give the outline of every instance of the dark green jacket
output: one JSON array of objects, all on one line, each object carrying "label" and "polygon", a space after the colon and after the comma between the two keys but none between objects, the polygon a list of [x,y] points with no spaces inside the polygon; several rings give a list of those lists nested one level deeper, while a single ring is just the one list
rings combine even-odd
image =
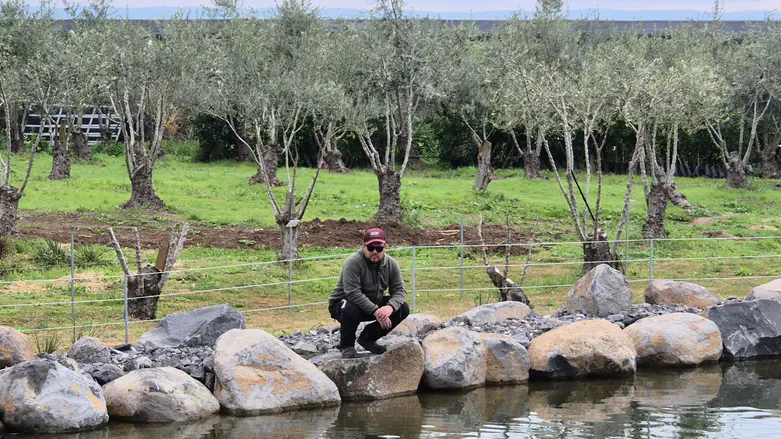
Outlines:
[{"label": "dark green jacket", "polygon": [[367,313],[373,315],[381,303],[384,291],[389,288],[390,296],[388,303],[396,311],[406,301],[404,284],[398,264],[393,258],[386,254],[380,264],[372,264],[362,255],[364,251],[360,250],[346,259],[336,286],[330,297],[330,302],[346,299]]}]

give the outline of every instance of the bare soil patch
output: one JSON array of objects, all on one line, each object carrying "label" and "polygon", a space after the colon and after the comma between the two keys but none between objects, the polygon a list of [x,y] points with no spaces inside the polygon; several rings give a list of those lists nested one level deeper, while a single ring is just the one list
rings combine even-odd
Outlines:
[{"label": "bare soil patch", "polygon": [[[65,287],[70,285],[70,275],[61,278],[53,282],[18,282],[9,284],[1,290],[9,293],[23,292],[28,293],[39,293],[46,292],[53,288],[60,287]],[[83,272],[81,273],[76,273],[74,277],[76,285],[84,286],[88,294],[90,294],[104,291],[112,287],[112,283],[106,280],[104,274],[93,272]]]},{"label": "bare soil patch", "polygon": [[[112,225],[90,213],[50,213],[24,212],[18,224],[18,233],[23,237],[51,239],[63,243],[70,243],[71,233],[76,236],[77,242],[88,244],[110,244],[107,229]],[[225,226],[221,227],[192,223],[186,245],[214,248],[241,249],[267,247],[277,248],[280,244],[280,230],[276,228],[262,229],[243,226],[235,227]],[[312,221],[301,223],[299,234],[299,244],[304,247],[343,248],[355,248],[361,245],[364,231],[379,224],[371,222],[340,220],[321,220],[315,217]],[[459,225],[454,225],[446,228],[416,229],[402,224],[396,225],[380,225],[386,232],[391,246],[458,244],[460,240]],[[142,246],[147,249],[159,248],[167,243],[171,227],[177,222],[175,218],[165,217],[164,221],[137,225],[142,239]],[[546,235],[537,234],[513,224],[510,228],[510,243],[529,243],[533,238],[558,239],[558,234]],[[487,244],[505,243],[507,239],[506,225],[483,225],[483,235]],[[129,225],[113,227],[122,246],[132,246],[134,239]],[[476,227],[466,227],[464,239],[467,244],[479,244]],[[512,247],[511,252],[515,255],[525,253],[523,247]],[[503,246],[492,246],[488,251],[503,252]]]}]

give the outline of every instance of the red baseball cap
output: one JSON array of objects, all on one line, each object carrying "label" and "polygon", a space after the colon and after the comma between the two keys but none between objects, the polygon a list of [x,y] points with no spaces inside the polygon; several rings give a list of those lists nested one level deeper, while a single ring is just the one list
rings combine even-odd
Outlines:
[{"label": "red baseball cap", "polygon": [[364,245],[368,245],[374,243],[381,243],[386,244],[386,239],[385,232],[378,228],[374,228],[367,230],[364,234]]}]

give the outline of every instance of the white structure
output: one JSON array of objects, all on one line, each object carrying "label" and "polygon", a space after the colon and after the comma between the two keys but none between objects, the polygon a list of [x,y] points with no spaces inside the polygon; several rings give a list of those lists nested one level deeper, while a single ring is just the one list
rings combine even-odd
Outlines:
[{"label": "white structure", "polygon": [[[118,121],[119,117],[108,108],[100,108],[92,106],[87,108],[83,115],[81,127],[82,131],[87,137],[89,143],[94,144],[101,141],[101,118],[103,118],[103,125],[109,127],[112,141],[119,141],[121,133],[121,127]],[[43,137],[53,142],[57,129],[61,122],[66,120],[68,116],[66,112],[61,108],[50,114],[48,122],[44,120],[43,133]],[[34,136],[38,134],[41,123],[41,115],[33,110],[28,115],[24,131],[26,136]]]}]

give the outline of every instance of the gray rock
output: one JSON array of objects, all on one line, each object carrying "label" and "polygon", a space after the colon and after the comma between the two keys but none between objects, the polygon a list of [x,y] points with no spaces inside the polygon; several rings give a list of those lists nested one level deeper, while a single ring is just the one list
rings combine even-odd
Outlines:
[{"label": "gray rock", "polygon": [[90,371],[90,374],[95,381],[102,386],[115,380],[119,378],[124,375],[124,370],[113,364],[103,364]]},{"label": "gray rock", "polygon": [[271,413],[307,408],[324,407],[338,405],[341,400],[337,387],[328,377],[315,366],[292,351],[276,338],[261,330],[242,330],[234,329],[221,336],[217,342],[214,362],[216,379],[214,393],[224,410],[229,413],[244,415],[251,415]]},{"label": "gray rock", "polygon": [[569,292],[567,300],[567,307],[569,311],[583,313],[589,316],[604,318],[614,314],[624,314],[630,311],[632,304],[632,290],[626,277],[620,272],[605,264],[601,264],[579,279],[573,289]]},{"label": "gray rock", "polygon": [[436,389],[461,389],[473,387],[485,384],[487,363],[484,344],[477,333],[456,327],[450,327],[432,333],[425,338],[422,346],[425,353],[424,373],[422,382],[428,387]]},{"label": "gray rock", "polygon": [[781,303],[774,300],[758,300],[738,303],[732,303],[721,306],[716,306],[706,310],[704,315],[715,323],[718,327],[724,344],[723,357],[742,359],[758,357],[781,356]]},{"label": "gray rock", "polygon": [[153,367],[152,361],[147,357],[143,356],[141,356],[136,359],[137,368],[140,369]]},{"label": "gray rock", "polygon": [[200,346],[212,346],[221,335],[232,329],[242,329],[246,327],[244,318],[239,312],[227,305],[223,304],[199,309],[189,313],[177,314],[170,314],[161,321],[157,328],[142,335],[140,340],[147,351],[163,347]]},{"label": "gray rock", "polygon": [[480,337],[485,347],[487,356],[486,383],[491,384],[511,384],[524,382],[528,381],[529,375],[530,364],[527,351],[524,346],[508,336],[499,334],[480,334]]},{"label": "gray rock", "polygon": [[637,356],[637,363],[641,366],[664,367],[697,366],[706,363],[717,362],[722,354],[722,339],[717,325],[712,321],[704,317],[688,313],[673,313],[668,315],[645,318],[628,327],[624,332],[633,340]]},{"label": "gray rock", "polygon": [[32,360],[0,371],[0,407],[3,413],[3,421],[9,429],[20,432],[39,433],[56,433],[91,429],[106,423],[109,417],[101,388],[90,378],[66,368],[57,362],[46,360]]},{"label": "gray rock", "polygon": [[752,289],[750,293],[746,296],[745,300],[749,301],[756,300],[766,300],[764,299],[775,300],[781,302],[781,279],[777,279],[756,287]]},{"label": "gray rock", "polygon": [[524,319],[531,313],[531,309],[523,303],[510,301],[506,301],[479,306],[452,319],[457,322],[462,322],[468,325],[475,326],[480,326],[498,323],[512,318],[520,320]]},{"label": "gray rock", "polygon": [[336,352],[313,358],[312,362],[335,383],[343,400],[356,399],[381,399],[413,393],[417,390],[424,367],[424,355],[423,350],[417,340],[407,337],[404,342],[391,347],[383,355],[369,355],[351,359],[343,359],[340,353]]},{"label": "gray rock", "polygon": [[112,418],[141,423],[157,423],[180,422],[211,416],[219,411],[219,402],[204,385],[179,370],[171,368],[137,370],[103,387],[109,414]]},{"label": "gray rock", "polygon": [[315,344],[302,341],[298,341],[291,349],[296,353],[306,359],[310,359],[318,355],[320,351]]},{"label": "gray rock", "polygon": [[0,369],[18,364],[24,361],[28,361],[35,358],[35,354],[29,341],[27,336],[13,328],[0,326]]},{"label": "gray rock", "polygon": [[391,332],[391,334],[395,334],[418,338],[423,337],[430,332],[442,328],[442,321],[437,316],[426,314],[411,314],[396,327]]},{"label": "gray rock", "polygon": [[93,337],[84,337],[75,342],[69,350],[67,356],[81,363],[106,363],[111,361],[111,351],[100,339]]}]

